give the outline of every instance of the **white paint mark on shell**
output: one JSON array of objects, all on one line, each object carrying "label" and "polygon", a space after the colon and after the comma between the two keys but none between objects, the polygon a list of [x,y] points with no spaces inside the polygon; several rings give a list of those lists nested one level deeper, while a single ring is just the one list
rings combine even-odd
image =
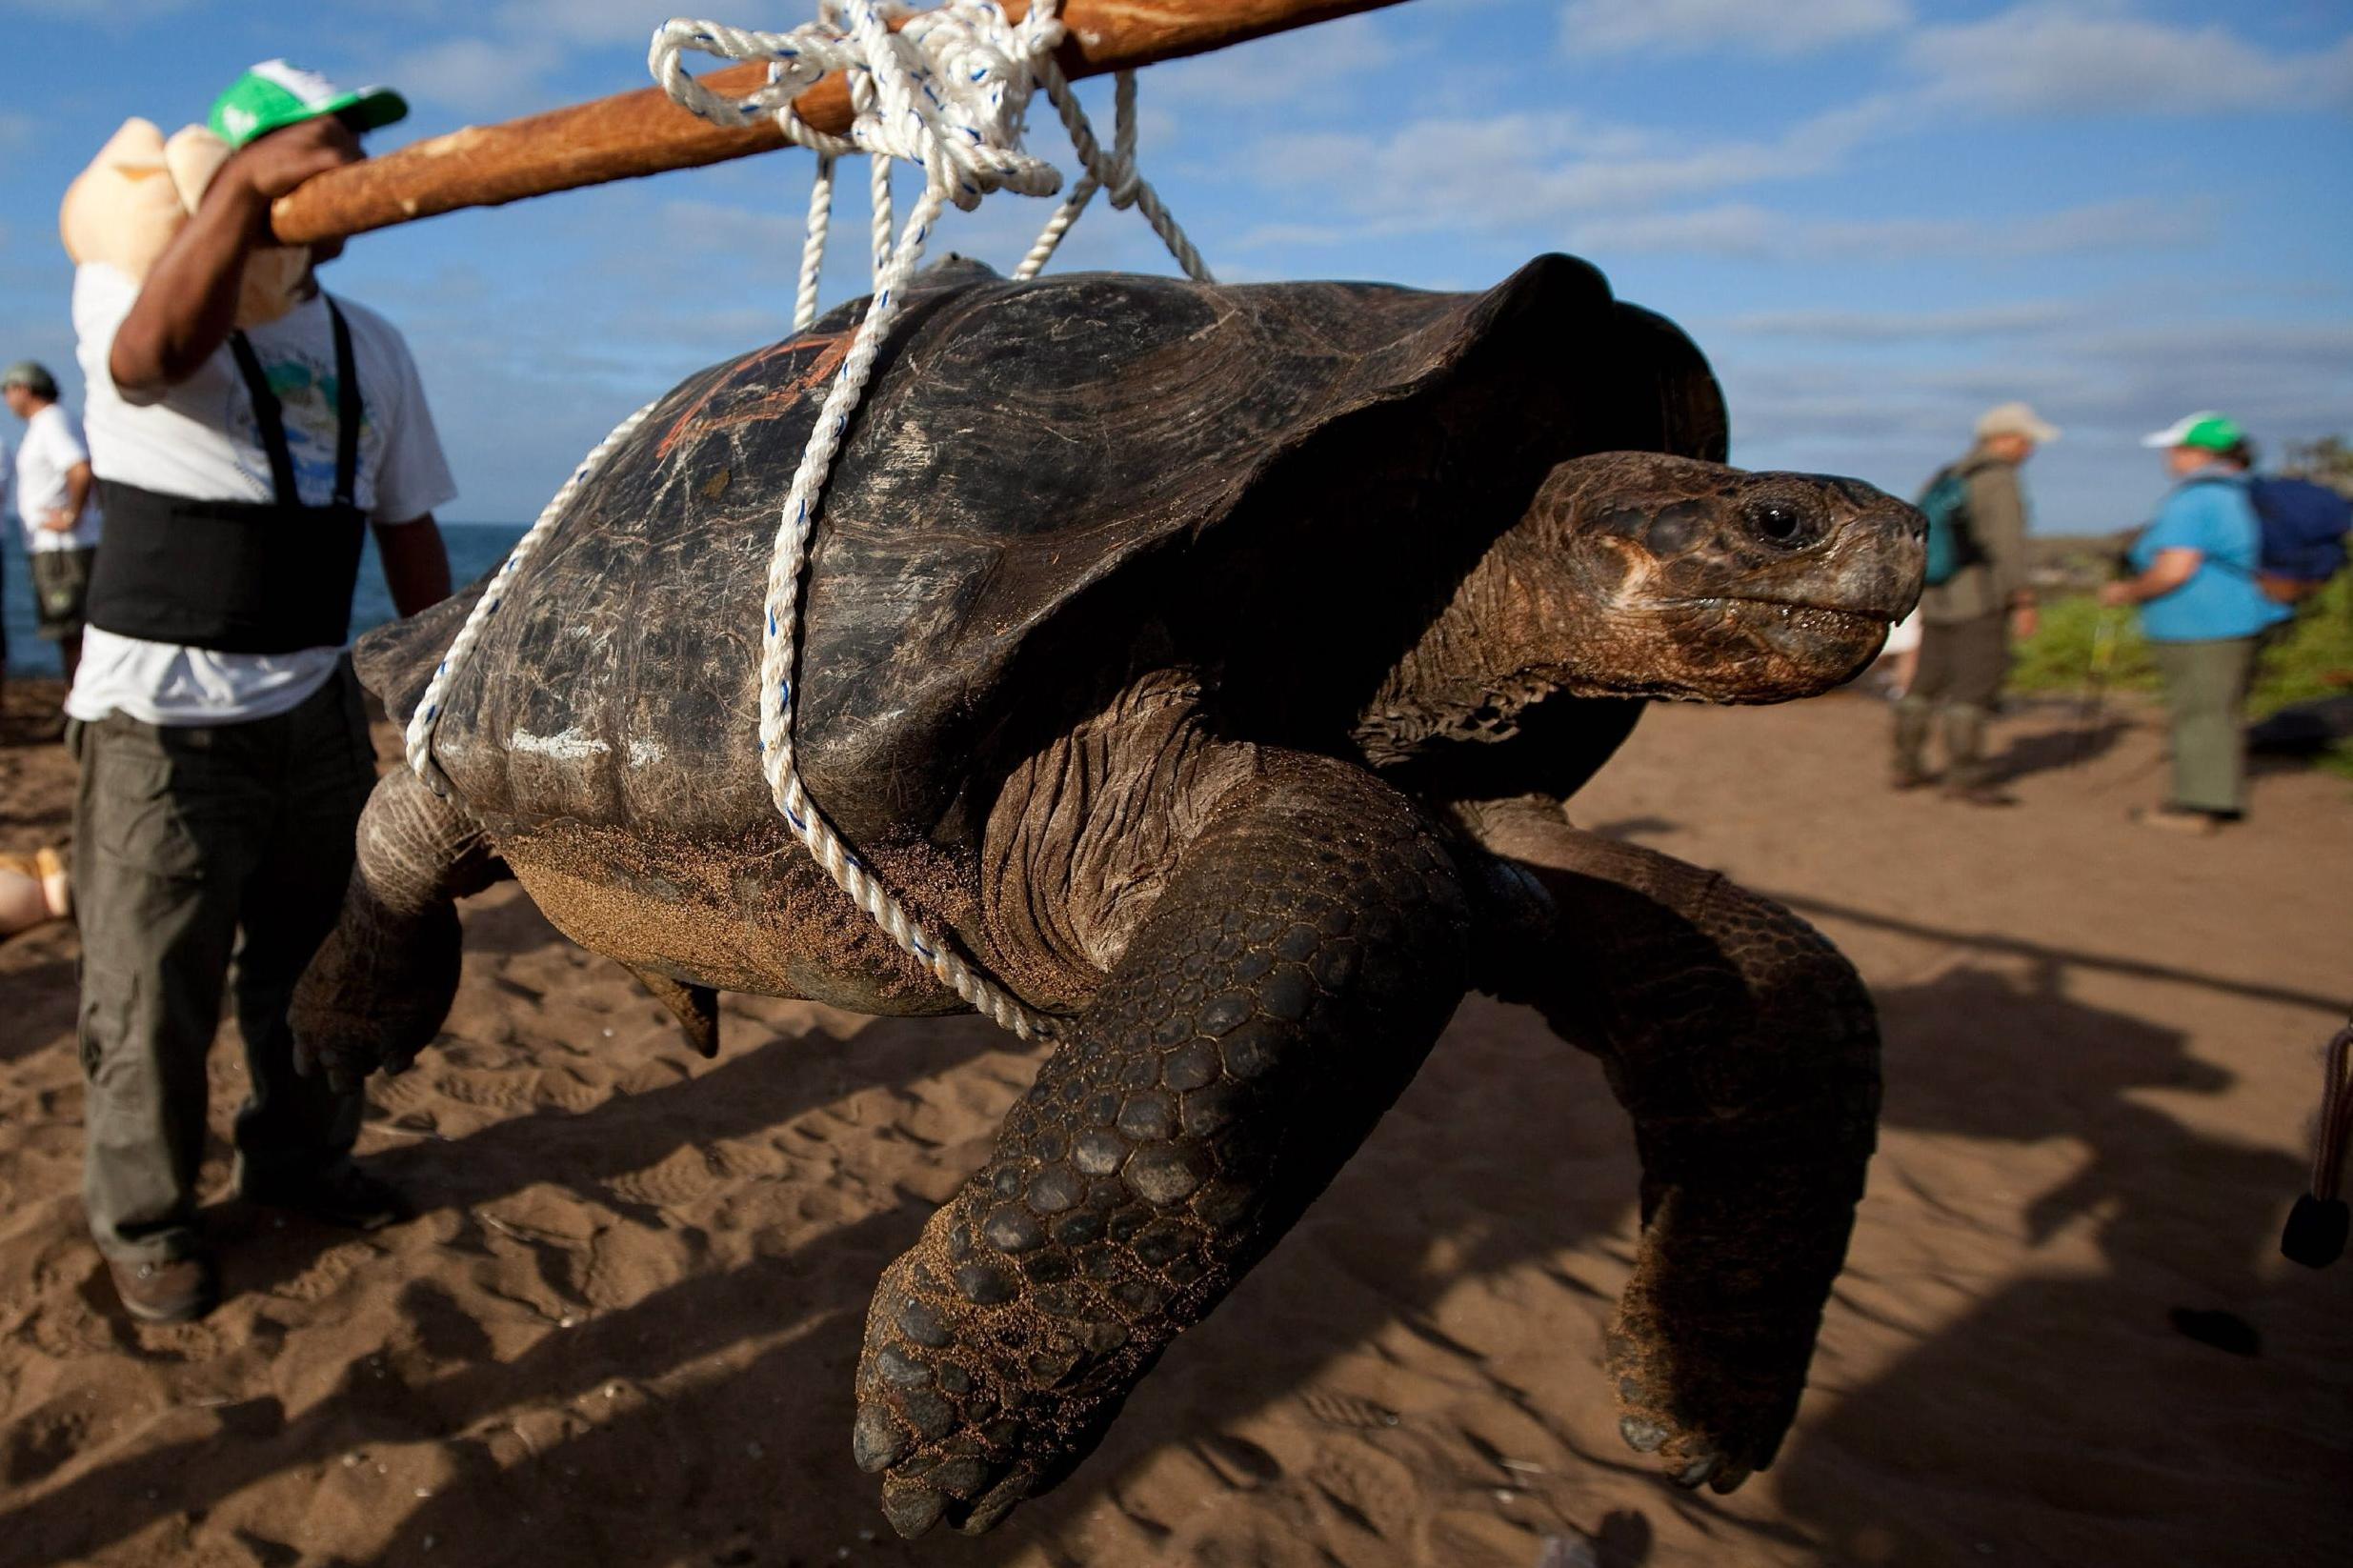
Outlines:
[{"label": "white paint mark on shell", "polygon": [[544,756],[559,761],[579,762],[611,751],[607,742],[586,734],[576,727],[571,727],[553,735],[540,736],[519,730],[513,734],[509,743],[511,752]]}]

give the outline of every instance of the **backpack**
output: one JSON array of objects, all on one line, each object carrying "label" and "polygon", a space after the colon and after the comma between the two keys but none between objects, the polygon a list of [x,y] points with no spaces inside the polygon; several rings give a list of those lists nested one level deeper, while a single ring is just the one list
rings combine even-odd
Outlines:
[{"label": "backpack", "polygon": [[[2319,593],[2348,561],[2345,535],[2353,527],[2353,503],[2327,487],[2306,479],[2282,477],[2250,477],[2244,485],[2259,524],[2258,564],[2253,574],[2233,565],[2232,571],[2252,577],[2262,593],[2275,602],[2293,605]],[[2217,478],[2195,482],[2233,482]]]},{"label": "backpack", "polygon": [[1966,476],[1958,466],[1943,469],[1934,477],[1917,504],[1928,520],[1924,585],[1933,588],[1947,584],[1964,569],[1984,559],[1969,526]]},{"label": "backpack", "polygon": [[2264,593],[2275,600],[2293,603],[2319,592],[2348,562],[2345,535],[2353,527],[2353,502],[2320,483],[2301,478],[2265,477],[2250,480],[2249,494],[2261,525],[2259,573]]}]

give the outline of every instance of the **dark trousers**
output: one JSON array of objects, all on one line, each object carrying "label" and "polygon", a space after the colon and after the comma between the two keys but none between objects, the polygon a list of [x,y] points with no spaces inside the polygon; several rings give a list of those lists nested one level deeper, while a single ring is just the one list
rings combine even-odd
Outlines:
[{"label": "dark trousers", "polygon": [[2173,805],[2227,816],[2242,813],[2245,804],[2243,710],[2260,639],[2249,637],[2188,642],[2151,641],[2147,647],[2162,677],[2171,721]]},{"label": "dark trousers", "polygon": [[1962,788],[1987,782],[1981,753],[1985,727],[2008,672],[2008,615],[2001,612],[1962,621],[1923,624],[1919,662],[1912,686],[1897,707],[1895,737],[1898,768],[1916,774],[1925,772],[1925,750],[1931,729],[1941,714],[1947,781]]},{"label": "dark trousers", "polygon": [[195,1250],[195,1183],[207,1127],[208,1062],[226,989],[232,991],[251,1085],[234,1129],[240,1186],[302,1183],[348,1157],[364,1102],[294,1074],[286,1008],[295,982],[336,918],[352,863],[354,828],[376,774],[358,689],[347,663],[322,690],[284,715],[216,727],[155,727],[114,714],[69,735],[81,768],[75,815],[74,894],[84,950],[79,1043],[87,1081],[85,1201],[94,1238],[110,1258],[164,1261]]}]

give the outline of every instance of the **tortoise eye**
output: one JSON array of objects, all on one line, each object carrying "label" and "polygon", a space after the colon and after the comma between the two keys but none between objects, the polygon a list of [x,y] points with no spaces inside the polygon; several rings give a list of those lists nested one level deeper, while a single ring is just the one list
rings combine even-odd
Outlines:
[{"label": "tortoise eye", "polygon": [[1752,502],[1745,510],[1747,521],[1757,535],[1768,543],[1784,548],[1795,548],[1809,542],[1816,533],[1812,520],[1802,510],[1787,503],[1776,501]]}]

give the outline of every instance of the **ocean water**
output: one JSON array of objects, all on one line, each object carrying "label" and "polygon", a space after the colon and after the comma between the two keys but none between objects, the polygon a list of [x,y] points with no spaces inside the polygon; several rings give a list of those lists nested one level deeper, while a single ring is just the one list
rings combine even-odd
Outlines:
[{"label": "ocean water", "polygon": [[[12,515],[0,522],[0,601],[4,603],[7,636],[7,670],[12,674],[55,676],[61,673],[54,645],[37,637],[30,570],[21,533]],[[452,582],[463,587],[501,561],[525,530],[522,526],[489,523],[444,523],[441,527],[451,559]],[[352,622],[353,634],[393,619],[394,612],[372,545],[364,552]]]}]

